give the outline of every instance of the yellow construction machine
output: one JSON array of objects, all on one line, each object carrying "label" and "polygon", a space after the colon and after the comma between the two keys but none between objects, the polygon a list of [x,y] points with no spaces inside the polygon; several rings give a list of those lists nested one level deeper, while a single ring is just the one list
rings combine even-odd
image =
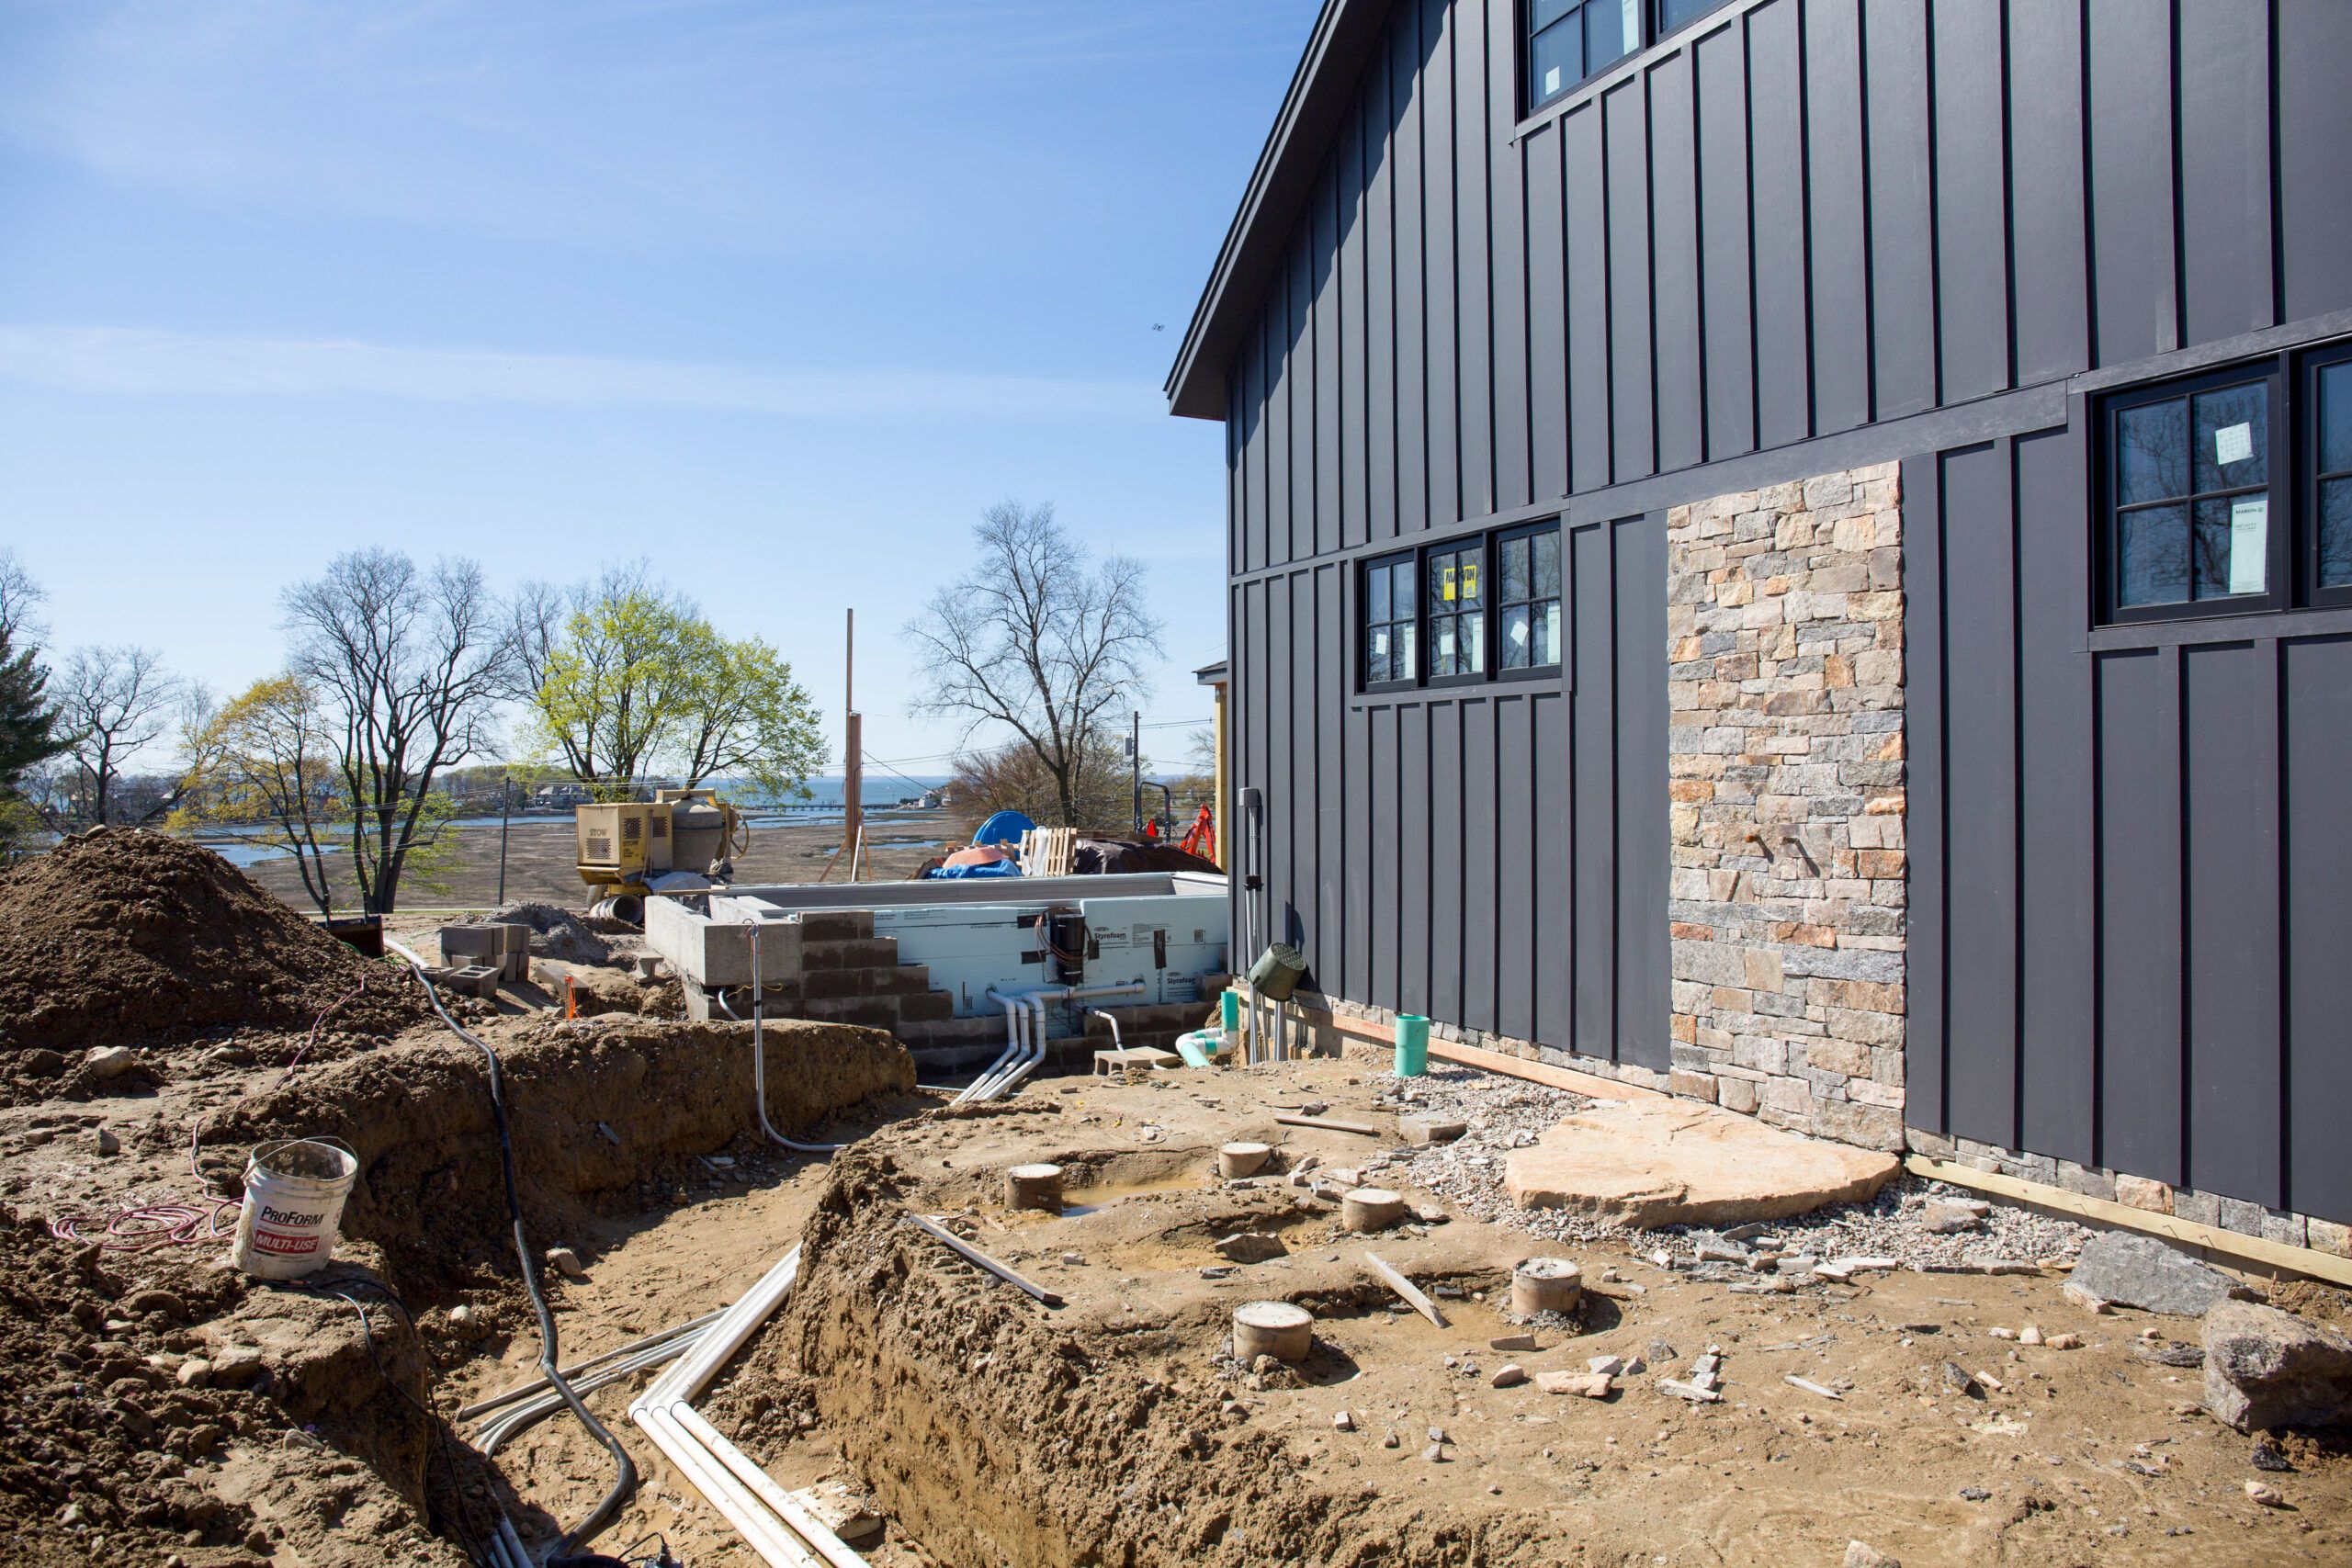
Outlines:
[{"label": "yellow construction machine", "polygon": [[715,881],[731,877],[733,857],[748,849],[749,831],[741,813],[708,788],[662,789],[651,801],[585,805],[575,807],[577,869],[584,884],[596,891],[599,911],[634,921],[641,916],[642,899],[657,891],[650,884],[673,872],[693,872]]}]

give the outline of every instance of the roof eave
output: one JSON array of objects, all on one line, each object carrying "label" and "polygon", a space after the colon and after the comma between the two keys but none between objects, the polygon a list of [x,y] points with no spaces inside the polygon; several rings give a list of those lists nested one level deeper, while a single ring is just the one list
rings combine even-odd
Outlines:
[{"label": "roof eave", "polygon": [[1227,414],[1227,370],[1285,244],[1292,223],[1312,186],[1364,64],[1375,48],[1393,0],[1326,0],[1193,316],[1164,389],[1173,415],[1222,421]]}]

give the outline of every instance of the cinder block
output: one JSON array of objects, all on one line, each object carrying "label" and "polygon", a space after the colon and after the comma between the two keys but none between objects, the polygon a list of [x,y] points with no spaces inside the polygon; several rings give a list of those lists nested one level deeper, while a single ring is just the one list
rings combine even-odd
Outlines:
[{"label": "cinder block", "polygon": [[926,966],[915,965],[865,968],[809,969],[803,977],[807,996],[812,999],[823,998],[880,998],[923,994],[931,988]]},{"label": "cinder block", "polygon": [[804,939],[802,966],[810,971],[839,969],[866,969],[895,965],[899,961],[897,939],[888,937],[842,940]]},{"label": "cinder block", "polygon": [[800,1016],[812,1021],[853,1024],[895,1031],[899,1023],[899,1011],[896,998],[811,998],[802,1003],[797,1010]]},{"label": "cinder block", "polygon": [[808,910],[802,913],[801,923],[804,940],[810,943],[868,940],[874,937],[873,911],[869,910]]},{"label": "cinder block", "polygon": [[951,1019],[954,1015],[954,997],[946,991],[927,990],[901,998],[899,1007],[902,1023],[926,1022]]},{"label": "cinder block", "polygon": [[441,928],[438,936],[440,952],[445,964],[454,967],[461,967],[470,964],[495,964],[501,961],[503,952],[502,927],[478,925],[474,926],[457,925]]}]

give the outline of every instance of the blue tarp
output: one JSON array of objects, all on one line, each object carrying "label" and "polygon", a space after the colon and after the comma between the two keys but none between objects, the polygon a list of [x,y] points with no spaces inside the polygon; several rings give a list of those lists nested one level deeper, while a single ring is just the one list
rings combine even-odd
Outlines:
[{"label": "blue tarp", "polygon": [[1022,873],[1017,863],[1009,859],[987,863],[958,866],[942,866],[933,868],[924,874],[925,880],[953,880],[1020,876]]}]

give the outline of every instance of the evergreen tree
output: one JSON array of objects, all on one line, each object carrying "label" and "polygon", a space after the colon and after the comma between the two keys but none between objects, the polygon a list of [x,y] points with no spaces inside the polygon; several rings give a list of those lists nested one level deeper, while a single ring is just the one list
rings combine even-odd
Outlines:
[{"label": "evergreen tree", "polygon": [[46,696],[48,671],[34,662],[35,649],[14,650],[11,628],[0,625],[0,841],[15,837],[12,828],[30,816],[18,795],[17,782],[25,771],[69,750],[70,738],[57,734],[58,708]]}]

